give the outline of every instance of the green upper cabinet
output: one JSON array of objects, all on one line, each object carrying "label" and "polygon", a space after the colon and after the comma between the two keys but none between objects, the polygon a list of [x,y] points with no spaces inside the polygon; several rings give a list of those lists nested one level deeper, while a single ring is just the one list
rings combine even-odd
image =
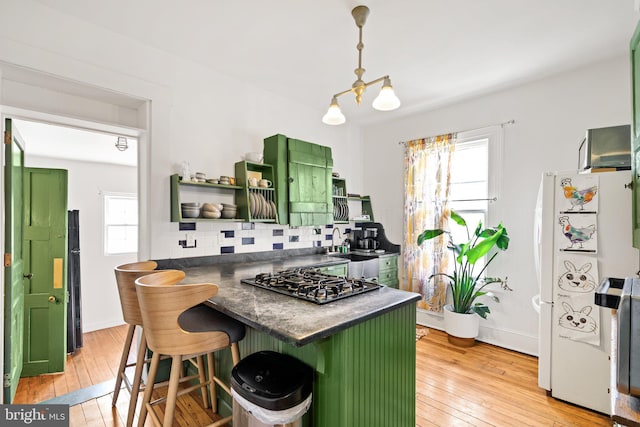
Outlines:
[{"label": "green upper cabinet", "polygon": [[632,133],[631,138],[632,168],[632,217],[633,239],[633,246],[640,249],[640,22],[635,31],[630,43],[631,61],[632,95]]},{"label": "green upper cabinet", "polygon": [[[235,164],[235,173],[236,183],[244,187],[236,192],[236,201],[239,211],[239,217],[251,222],[277,222],[277,214],[275,192],[273,185],[273,168],[270,164],[257,163],[246,161],[240,161]],[[271,182],[271,187],[263,187],[248,182],[249,178],[253,178],[258,182],[263,179]]]},{"label": "green upper cabinet", "polygon": [[277,206],[279,222],[293,226],[318,225],[333,223],[332,182],[331,176],[333,165],[331,148],[312,143],[294,139],[279,134],[264,139],[264,162],[274,166],[274,187],[276,191]]}]

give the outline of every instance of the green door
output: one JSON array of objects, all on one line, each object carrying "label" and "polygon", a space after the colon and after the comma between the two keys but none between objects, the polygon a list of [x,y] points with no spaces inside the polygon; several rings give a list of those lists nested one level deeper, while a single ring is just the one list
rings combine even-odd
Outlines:
[{"label": "green door", "polygon": [[67,171],[58,169],[24,168],[24,272],[32,277],[25,282],[24,293],[24,335],[23,376],[31,376],[47,373],[64,371],[66,351],[66,324],[67,290],[66,275],[67,233]]},{"label": "green door", "polygon": [[5,247],[4,264],[5,268],[4,283],[4,370],[3,403],[11,403],[15,394],[22,368],[23,350],[23,306],[24,302],[23,283],[23,251],[23,206],[22,199],[24,156],[23,144],[16,129],[12,129],[12,119],[5,119],[5,221],[4,225],[5,235]]},{"label": "green door", "polygon": [[332,182],[332,163],[331,148],[299,140],[288,139],[289,199],[289,218],[291,226],[320,225],[333,223]]},{"label": "green door", "polygon": [[639,23],[632,38],[630,45],[631,59],[632,95],[632,132],[631,136],[632,174],[632,216],[633,246],[640,249],[640,23]]}]

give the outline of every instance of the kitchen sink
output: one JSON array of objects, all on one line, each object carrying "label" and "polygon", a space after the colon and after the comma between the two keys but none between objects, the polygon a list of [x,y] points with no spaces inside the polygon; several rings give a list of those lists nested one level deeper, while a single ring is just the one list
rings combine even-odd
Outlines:
[{"label": "kitchen sink", "polygon": [[347,266],[348,271],[347,275],[351,278],[363,278],[367,279],[378,278],[379,274],[379,261],[377,256],[364,254],[352,253],[336,253],[330,255],[340,258],[346,259],[350,261]]},{"label": "kitchen sink", "polygon": [[376,260],[377,258],[376,256],[366,255],[367,254],[347,253],[336,253],[331,255],[336,257],[343,258],[347,259],[353,262],[358,262],[372,260]]}]

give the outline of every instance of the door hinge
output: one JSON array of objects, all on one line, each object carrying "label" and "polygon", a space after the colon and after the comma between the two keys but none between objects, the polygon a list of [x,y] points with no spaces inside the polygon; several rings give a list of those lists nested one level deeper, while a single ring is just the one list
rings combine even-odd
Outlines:
[{"label": "door hinge", "polygon": [[4,136],[4,144],[6,145],[10,145],[11,143],[11,133],[9,131],[5,131]]},{"label": "door hinge", "polygon": [[6,372],[3,376],[3,387],[5,387],[6,388],[11,386],[11,374],[7,373]]},{"label": "door hinge", "polygon": [[10,267],[12,264],[12,254],[10,253],[5,253],[4,256],[4,266],[6,267]]}]

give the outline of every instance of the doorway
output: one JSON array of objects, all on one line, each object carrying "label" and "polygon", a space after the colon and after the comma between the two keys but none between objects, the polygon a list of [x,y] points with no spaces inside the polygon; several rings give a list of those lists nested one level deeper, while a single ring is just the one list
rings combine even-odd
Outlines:
[{"label": "doorway", "polygon": [[[137,226],[138,162],[138,138],[119,134],[92,131],[85,129],[27,120],[18,119],[14,121],[25,141],[25,167],[64,169],[68,171],[68,210],[78,212],[80,270],[79,281],[81,289],[79,311],[82,315],[81,325],[84,333],[121,324],[122,320],[119,298],[113,280],[113,266],[138,260],[137,246]],[[109,207],[114,195],[134,200],[134,209],[118,206],[119,210],[114,213]],[[118,221],[125,221],[130,233],[123,234],[121,229],[117,229]],[[134,238],[134,245],[122,246],[119,241]],[[70,282],[67,289],[74,290]],[[131,226],[136,227],[131,234]]]},{"label": "doorway", "polygon": [[[148,209],[150,195],[147,180],[150,173],[150,132],[153,127],[156,131],[158,126],[152,126],[151,117],[161,118],[154,123],[167,123],[170,96],[166,88],[126,75],[120,75],[115,79],[104,78],[100,70],[73,78],[42,71],[46,66],[33,68],[0,61],[0,80],[2,84],[0,112],[4,123],[5,117],[78,128],[99,133],[109,133],[138,139],[139,174],[136,178],[139,204],[138,208],[139,214],[138,255],[148,259],[150,252]],[[5,365],[5,344],[0,342],[0,364]],[[0,319],[0,327],[5,331],[4,311]],[[0,228],[0,240],[5,240],[5,227]],[[111,81],[112,87],[104,87],[104,81]],[[0,176],[0,183],[4,187],[4,178]],[[0,394],[4,399],[4,390]],[[151,110],[152,101],[155,108]]]}]

